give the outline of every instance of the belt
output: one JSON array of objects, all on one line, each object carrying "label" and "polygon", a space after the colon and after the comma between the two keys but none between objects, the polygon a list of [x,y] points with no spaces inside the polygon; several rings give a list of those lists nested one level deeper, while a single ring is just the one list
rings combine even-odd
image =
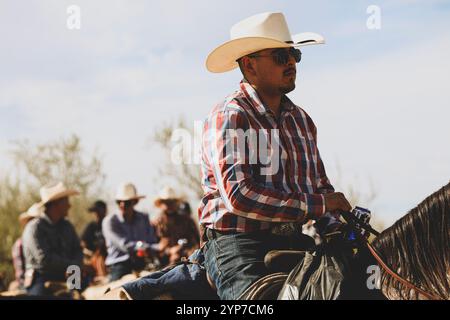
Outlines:
[{"label": "belt", "polygon": [[232,230],[234,231],[219,231],[214,229],[206,228],[205,234],[207,239],[210,240],[216,239],[220,237],[228,235],[236,234],[239,232]]},{"label": "belt", "polygon": [[[206,229],[204,233],[205,237],[205,241],[210,240],[217,239],[223,236],[236,234],[240,234],[242,232],[238,232],[234,230],[226,231],[221,231],[213,229],[207,228]],[[251,232],[246,234],[262,234],[260,235],[268,234],[270,233],[270,229],[266,230],[255,231]]]}]

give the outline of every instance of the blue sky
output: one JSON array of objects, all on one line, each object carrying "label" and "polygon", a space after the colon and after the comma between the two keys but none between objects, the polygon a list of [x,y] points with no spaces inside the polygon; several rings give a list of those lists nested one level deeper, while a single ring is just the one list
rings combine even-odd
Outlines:
[{"label": "blue sky", "polygon": [[[340,181],[342,185],[352,184],[363,193],[368,192],[368,180],[373,182],[378,197],[370,206],[376,214],[390,224],[431,193],[450,180],[449,118],[450,84],[450,1],[427,0],[353,1],[120,1],[24,1],[2,0],[0,5],[0,173],[13,166],[7,156],[8,141],[26,138],[37,143],[77,133],[89,149],[99,148],[104,157],[104,167],[111,190],[121,181],[134,180],[142,192],[150,195],[158,190],[156,168],[163,159],[148,141],[154,130],[163,123],[183,116],[191,122],[203,119],[216,102],[235,89],[240,78],[238,71],[218,75],[208,73],[204,66],[205,57],[215,47],[228,39],[230,27],[239,20],[254,14],[267,11],[284,11],[292,33],[309,31],[321,33],[326,39],[326,45],[305,47],[299,71],[296,91],[289,96],[311,115],[318,128],[319,146],[332,182],[337,179],[336,162],[341,166]],[[67,7],[73,3],[81,7],[81,30],[67,30]],[[381,30],[369,30],[366,26],[368,5],[378,5],[381,10]]]}]

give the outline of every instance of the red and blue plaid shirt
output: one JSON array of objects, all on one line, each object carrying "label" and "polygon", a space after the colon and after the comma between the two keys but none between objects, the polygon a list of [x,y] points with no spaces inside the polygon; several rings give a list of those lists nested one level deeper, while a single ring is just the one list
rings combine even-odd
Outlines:
[{"label": "red and blue plaid shirt", "polygon": [[[212,110],[204,124],[202,139],[202,185],[204,193],[199,209],[199,223],[205,227],[223,231],[249,232],[269,229],[273,223],[301,221],[310,216],[319,217],[325,213],[324,193],[334,192],[325,171],[317,146],[316,128],[312,120],[303,109],[294,105],[285,95],[282,100],[280,118],[276,118],[271,110],[264,106],[253,87],[245,81],[241,81],[239,90],[229,96]],[[258,156],[261,155],[272,155],[271,159]]]}]

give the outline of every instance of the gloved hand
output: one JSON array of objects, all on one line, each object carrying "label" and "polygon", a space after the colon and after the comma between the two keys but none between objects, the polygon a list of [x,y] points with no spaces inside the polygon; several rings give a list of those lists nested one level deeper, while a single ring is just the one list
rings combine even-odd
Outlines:
[{"label": "gloved hand", "polygon": [[338,212],[334,211],[335,212],[328,212],[323,215],[314,225],[318,232],[320,236],[337,231],[338,231],[343,224],[340,220],[340,215]]}]

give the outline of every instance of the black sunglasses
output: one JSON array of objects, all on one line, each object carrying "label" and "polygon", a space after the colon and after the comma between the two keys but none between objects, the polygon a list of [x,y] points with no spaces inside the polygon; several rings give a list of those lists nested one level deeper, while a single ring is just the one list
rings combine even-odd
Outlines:
[{"label": "black sunglasses", "polygon": [[270,55],[251,54],[247,56],[255,58],[262,57],[272,57],[275,63],[280,65],[284,65],[288,63],[290,55],[291,56],[292,56],[298,64],[301,60],[301,52],[299,49],[293,48],[292,47],[287,49],[282,48],[273,50]]}]

